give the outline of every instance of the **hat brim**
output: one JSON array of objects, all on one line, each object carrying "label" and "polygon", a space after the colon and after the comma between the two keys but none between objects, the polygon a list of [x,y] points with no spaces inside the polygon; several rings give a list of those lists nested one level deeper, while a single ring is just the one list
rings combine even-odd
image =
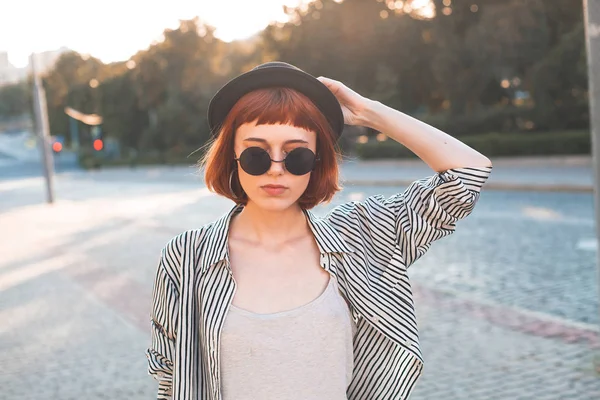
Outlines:
[{"label": "hat brim", "polygon": [[337,99],[326,86],[313,76],[299,69],[276,66],[274,67],[265,67],[249,71],[231,80],[220,89],[211,100],[208,109],[208,121],[211,132],[214,136],[218,136],[218,131],[229,112],[240,98],[250,92],[258,89],[270,87],[285,87],[293,89],[307,96],[324,115],[327,119],[336,135],[336,141],[340,136],[344,126],[344,120],[341,107]]}]

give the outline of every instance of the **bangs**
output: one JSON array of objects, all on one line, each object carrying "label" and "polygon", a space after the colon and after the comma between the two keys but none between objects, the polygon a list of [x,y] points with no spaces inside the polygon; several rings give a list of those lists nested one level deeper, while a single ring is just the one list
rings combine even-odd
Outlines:
[{"label": "bangs", "polygon": [[290,125],[319,133],[323,130],[324,126],[329,124],[325,117],[309,98],[299,92],[292,89],[280,87],[275,87],[256,90],[244,95],[235,105],[230,112],[233,117],[233,128],[236,129],[245,123],[256,122],[257,125],[282,124]]}]

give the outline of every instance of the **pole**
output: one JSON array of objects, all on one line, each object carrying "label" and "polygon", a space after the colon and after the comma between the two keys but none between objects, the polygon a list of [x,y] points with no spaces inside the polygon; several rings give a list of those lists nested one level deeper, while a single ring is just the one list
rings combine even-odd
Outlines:
[{"label": "pole", "polygon": [[73,118],[74,117],[68,116],[69,120],[71,137],[71,144],[72,150],[76,153],[80,152],[79,151],[79,146],[80,148],[79,142],[78,121]]},{"label": "pole", "polygon": [[[600,2],[596,0],[584,0],[584,9],[586,44],[588,66],[590,117],[592,150],[593,164],[595,178],[594,189],[594,198],[596,217],[596,232],[597,240],[600,240]],[[600,288],[600,244],[597,253],[598,283]],[[594,360],[596,371],[600,373],[600,354],[596,354]]]},{"label": "pole", "polygon": [[51,146],[51,140],[49,132],[49,124],[48,120],[46,99],[45,92],[36,68],[35,54],[30,55],[30,62],[32,67],[33,83],[33,89],[34,111],[39,145],[42,157],[42,163],[46,186],[46,195],[47,203],[54,203],[54,161]]}]

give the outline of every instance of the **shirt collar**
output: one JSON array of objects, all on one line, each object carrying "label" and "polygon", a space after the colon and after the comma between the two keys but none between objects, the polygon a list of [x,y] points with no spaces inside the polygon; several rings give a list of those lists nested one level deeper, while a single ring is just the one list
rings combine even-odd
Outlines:
[{"label": "shirt collar", "polygon": [[[202,272],[204,273],[207,269],[223,260],[229,260],[228,245],[227,246],[229,228],[232,217],[242,211],[244,205],[235,205],[232,209],[213,223],[207,228],[206,235],[202,252],[208,255],[203,257]],[[316,216],[309,210],[303,210],[321,254],[330,253],[349,253],[354,251],[347,244],[336,228],[327,220]]]}]

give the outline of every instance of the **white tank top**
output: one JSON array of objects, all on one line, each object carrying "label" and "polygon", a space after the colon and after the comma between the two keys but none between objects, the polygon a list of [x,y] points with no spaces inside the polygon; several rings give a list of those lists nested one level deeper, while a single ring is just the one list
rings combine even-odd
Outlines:
[{"label": "white tank top", "polygon": [[232,305],[226,317],[221,336],[221,388],[222,400],[347,400],[346,390],[351,381],[353,368],[353,338],[355,327],[346,303],[339,292],[334,278],[330,278],[329,284],[321,295],[306,305],[287,311],[270,314],[258,314],[241,309]]}]

